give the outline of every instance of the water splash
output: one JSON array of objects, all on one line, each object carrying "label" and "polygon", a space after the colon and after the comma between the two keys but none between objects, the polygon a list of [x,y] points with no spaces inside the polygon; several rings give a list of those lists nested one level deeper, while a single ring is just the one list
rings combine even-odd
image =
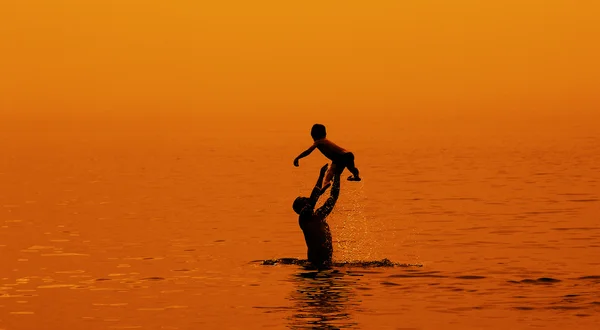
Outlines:
[{"label": "water splash", "polygon": [[[341,261],[333,262],[332,267],[361,267],[365,268],[378,267],[423,267],[423,264],[414,264],[393,262],[385,257],[384,259],[378,260],[364,261],[360,260],[346,261]],[[267,266],[278,265],[297,265],[307,267],[311,265],[309,261],[305,259],[289,258],[280,258],[278,259],[256,260],[252,262]]]},{"label": "water splash", "polygon": [[340,196],[341,201],[332,215],[332,219],[329,222],[332,228],[332,234],[334,241],[334,254],[336,259],[344,261],[359,260],[367,260],[373,258],[375,254],[379,251],[378,247],[381,243],[374,234],[373,229],[378,227],[372,218],[368,217],[365,211],[366,195],[364,191],[364,182],[346,184]]}]

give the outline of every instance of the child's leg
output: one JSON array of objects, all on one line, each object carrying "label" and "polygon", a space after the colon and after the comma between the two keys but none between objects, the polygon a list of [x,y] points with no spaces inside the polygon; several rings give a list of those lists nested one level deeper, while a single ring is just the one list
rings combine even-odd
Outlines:
[{"label": "child's leg", "polygon": [[358,168],[354,167],[348,167],[348,170],[352,173],[355,178],[359,178],[359,172]]},{"label": "child's leg", "polygon": [[348,154],[348,159],[346,165],[348,169],[352,174],[352,176],[348,177],[348,180],[355,181],[360,181],[359,171],[354,162],[354,155],[351,153]]}]

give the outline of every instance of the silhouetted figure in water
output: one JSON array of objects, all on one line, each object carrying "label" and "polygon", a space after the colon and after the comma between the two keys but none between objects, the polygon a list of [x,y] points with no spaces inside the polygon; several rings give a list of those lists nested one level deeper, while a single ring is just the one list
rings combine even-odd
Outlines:
[{"label": "silhouetted figure in water", "polygon": [[326,221],[326,217],[331,213],[338,199],[340,188],[340,172],[335,173],[334,179],[329,198],[320,208],[315,211],[314,208],[320,196],[326,191],[329,186],[323,187],[323,179],[328,167],[327,163],[321,168],[319,177],[310,197],[300,197],[296,198],[293,204],[293,209],[299,216],[299,224],[304,234],[306,244],[308,249],[307,256],[308,260],[311,264],[319,269],[325,269],[331,267],[333,250],[332,245],[330,229]]},{"label": "silhouetted figure in water", "polygon": [[354,154],[337,145],[326,138],[326,129],[324,125],[320,124],[314,124],[311,130],[311,137],[313,138],[314,144],[294,159],[294,166],[299,166],[299,159],[303,158],[311,154],[314,149],[319,149],[323,155],[332,161],[331,166],[326,176],[324,181],[327,187],[329,185],[333,176],[338,173],[341,174],[346,167],[353,175],[348,177],[348,180],[353,181],[361,181],[358,168],[356,168]]}]

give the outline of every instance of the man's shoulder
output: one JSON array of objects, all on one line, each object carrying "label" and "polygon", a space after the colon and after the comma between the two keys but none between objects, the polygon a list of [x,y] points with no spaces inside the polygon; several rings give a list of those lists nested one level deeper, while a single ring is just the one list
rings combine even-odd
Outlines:
[{"label": "man's shoulder", "polygon": [[313,215],[313,209],[307,206],[308,207],[303,208],[299,215],[299,221],[306,221],[311,219]]}]

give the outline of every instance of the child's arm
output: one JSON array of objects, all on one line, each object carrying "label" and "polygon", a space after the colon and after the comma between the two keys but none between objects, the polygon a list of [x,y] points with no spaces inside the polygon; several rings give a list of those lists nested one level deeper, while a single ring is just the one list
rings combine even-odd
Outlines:
[{"label": "child's arm", "polygon": [[316,148],[316,144],[313,144],[312,146],[303,152],[297,157],[294,160],[294,166],[298,167],[299,165],[299,159],[303,158],[311,154],[314,149]]}]

